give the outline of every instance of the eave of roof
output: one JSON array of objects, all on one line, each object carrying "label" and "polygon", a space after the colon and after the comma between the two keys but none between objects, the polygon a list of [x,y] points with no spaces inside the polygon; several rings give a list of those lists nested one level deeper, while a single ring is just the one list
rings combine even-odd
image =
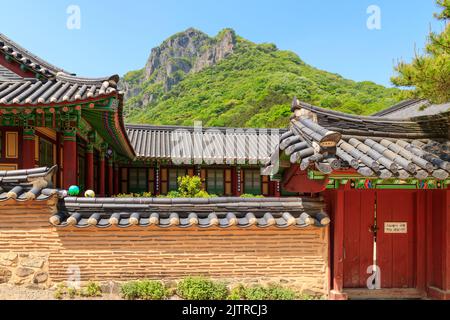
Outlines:
[{"label": "eave of roof", "polygon": [[265,163],[269,158],[272,150],[278,142],[280,134],[286,131],[278,129],[234,128],[220,128],[214,127],[206,128],[198,127],[176,126],[130,125],[126,125],[126,131],[139,160],[171,160],[187,164],[203,162],[226,163],[248,163],[252,164]]},{"label": "eave of roof", "polygon": [[[392,131],[397,122],[371,117],[362,117],[351,115],[346,115],[300,103],[295,99],[293,105],[294,115],[291,120],[290,131],[282,135],[280,142],[270,160],[262,170],[264,175],[277,175],[281,159],[285,159],[292,164],[299,163],[302,171],[313,167],[324,174],[332,176],[333,172],[341,170],[354,169],[360,176],[378,179],[397,179],[401,180],[412,179],[423,180],[427,179],[444,180],[448,178],[450,173],[450,143],[448,133],[449,116],[445,114],[428,117],[419,117],[414,119],[400,120],[401,124],[414,125],[420,123],[421,127],[434,126],[439,123],[446,128],[445,132],[438,135],[439,139],[433,139],[439,131],[422,132],[419,139],[408,133],[402,133],[401,129],[392,135]],[[349,135],[348,122],[359,124],[363,129],[369,122],[373,124],[372,130],[360,130],[361,135]],[[343,119],[343,122],[337,122],[332,126],[321,125],[329,114],[336,118]]]},{"label": "eave of roof", "polygon": [[[40,105],[45,106],[66,103],[81,103],[84,101],[95,98],[110,96],[118,93],[115,80],[107,80],[101,82],[95,81],[88,81],[82,82],[78,79],[74,79],[57,76],[55,79],[42,81],[36,79],[32,79],[16,81],[0,81],[0,106],[21,106]],[[110,78],[115,79],[115,77]]]},{"label": "eave of roof", "polygon": [[373,116],[365,116],[353,115],[314,106],[303,102],[295,101],[291,110],[300,109],[308,110],[316,115],[318,124],[330,130],[341,131],[348,136],[372,136],[390,138],[429,139],[430,138],[448,138],[449,134],[450,112],[446,112],[434,115],[428,115],[406,118],[385,118]]},{"label": "eave of roof", "polygon": [[72,74],[42,59],[19,45],[5,35],[0,32],[0,51],[12,57],[19,63],[22,64],[45,77],[55,76],[58,72],[62,72],[66,74]]},{"label": "eave of roof", "polygon": [[373,116],[381,117],[386,119],[393,118],[391,119],[402,118],[415,118],[427,116],[437,116],[440,114],[450,111],[450,103],[438,104],[434,104],[424,99],[418,99],[414,100],[407,100],[400,103],[392,107],[374,114]]}]

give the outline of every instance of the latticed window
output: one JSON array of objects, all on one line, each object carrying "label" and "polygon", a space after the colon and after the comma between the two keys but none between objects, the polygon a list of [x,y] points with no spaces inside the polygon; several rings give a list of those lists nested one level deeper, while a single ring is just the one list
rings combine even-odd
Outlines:
[{"label": "latticed window", "polygon": [[54,165],[53,144],[53,143],[41,137],[39,139],[39,166],[43,167],[46,166],[50,167]]},{"label": "latticed window", "polygon": [[244,170],[244,193],[248,194],[259,195],[261,194],[261,180],[260,171],[258,170]]},{"label": "latticed window", "polygon": [[207,191],[209,194],[222,195],[225,193],[224,190],[224,170],[222,169],[208,169],[207,172],[206,187]]},{"label": "latticed window", "polygon": [[148,191],[148,187],[147,180],[148,182],[147,174],[148,170],[145,168],[129,168],[128,173],[128,184],[129,182],[128,192],[133,193],[139,193],[146,192]]},{"label": "latticed window", "polygon": [[176,191],[178,188],[178,177],[182,177],[186,175],[187,173],[186,169],[174,168],[172,168],[168,170],[169,172],[169,184],[169,191]]}]

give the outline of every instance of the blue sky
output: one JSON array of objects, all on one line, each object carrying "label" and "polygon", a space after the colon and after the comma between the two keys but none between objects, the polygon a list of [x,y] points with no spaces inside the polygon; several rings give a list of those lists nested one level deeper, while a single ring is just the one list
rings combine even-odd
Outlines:
[{"label": "blue sky", "polygon": [[[122,75],[128,71],[143,68],[151,49],[173,34],[193,26],[211,35],[226,27],[231,27],[241,36],[255,42],[273,42],[280,48],[294,51],[306,62],[318,68],[333,72],[357,81],[368,80],[389,86],[395,62],[402,58],[408,60],[413,56],[415,48],[422,49],[430,28],[439,31],[444,27],[432,17],[437,8],[434,0],[279,0],[275,1],[257,0],[229,0],[225,1],[207,0],[129,0],[125,1],[113,0],[24,0],[18,1],[0,0],[0,31],[34,53],[54,64],[79,75],[95,77],[116,74]],[[369,30],[365,24],[370,15],[365,12],[370,5],[377,5],[381,11],[381,30]],[[70,4],[79,6],[81,13],[81,29],[71,29],[65,27],[69,14],[65,13]]]}]

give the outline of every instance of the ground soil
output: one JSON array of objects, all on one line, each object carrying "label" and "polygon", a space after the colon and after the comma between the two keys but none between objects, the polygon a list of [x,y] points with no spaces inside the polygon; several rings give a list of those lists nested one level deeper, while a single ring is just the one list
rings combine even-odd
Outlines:
[{"label": "ground soil", "polygon": [[[23,286],[18,286],[7,284],[0,284],[0,300],[56,300],[54,296],[55,289],[41,289]],[[113,294],[103,294],[102,297],[92,298],[77,297],[73,299],[80,300],[116,300],[121,299],[119,295]],[[69,299],[68,297],[63,299]]]}]

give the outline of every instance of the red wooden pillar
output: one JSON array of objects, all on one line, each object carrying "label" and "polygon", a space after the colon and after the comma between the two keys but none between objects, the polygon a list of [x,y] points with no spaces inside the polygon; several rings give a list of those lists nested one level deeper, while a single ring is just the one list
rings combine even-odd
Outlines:
[{"label": "red wooden pillar", "polygon": [[35,131],[33,127],[25,127],[23,130],[22,154],[22,167],[25,169],[30,169],[35,167]]},{"label": "red wooden pillar", "polygon": [[343,190],[336,190],[334,193],[332,226],[333,230],[333,262],[332,289],[330,292],[330,299],[347,299],[346,295],[343,293],[344,267],[344,216],[345,212],[344,201],[345,194]]},{"label": "red wooden pillar", "polygon": [[113,167],[113,159],[111,158],[109,159],[108,160],[108,187],[107,185],[108,195],[111,196],[112,196],[114,192],[113,187],[114,180],[113,177],[114,172]]},{"label": "red wooden pillar", "polygon": [[105,157],[105,152],[103,151],[100,152],[99,167],[99,192],[100,196],[104,197],[106,189],[105,188],[105,168],[106,164]]},{"label": "red wooden pillar", "polygon": [[443,237],[444,257],[443,256],[444,264],[443,268],[444,270],[444,274],[443,276],[444,280],[443,282],[444,286],[443,290],[446,292],[445,299],[450,300],[450,190],[445,190],[444,217],[443,216],[444,224],[444,233]]},{"label": "red wooden pillar", "polygon": [[427,222],[426,224],[427,200],[427,190],[418,190],[415,192],[416,196],[416,213],[415,217],[416,235],[415,239],[417,260],[416,273],[416,285],[418,290],[425,292],[426,290],[426,247],[427,241],[426,234]]},{"label": "red wooden pillar", "polygon": [[94,151],[92,143],[87,145],[86,158],[86,189],[93,190],[94,190]]},{"label": "red wooden pillar", "polygon": [[428,296],[434,299],[450,300],[450,193],[448,189],[442,190],[432,190],[432,206],[427,213],[428,219],[428,224],[427,235],[428,239],[427,276],[427,290]]},{"label": "red wooden pillar", "polygon": [[118,194],[120,193],[119,188],[119,167],[118,165],[114,165],[114,182],[113,191],[114,195]]},{"label": "red wooden pillar", "polygon": [[67,189],[72,185],[77,185],[77,154],[76,131],[72,130],[64,130],[63,147],[63,157],[64,169],[63,180],[64,188]]}]

